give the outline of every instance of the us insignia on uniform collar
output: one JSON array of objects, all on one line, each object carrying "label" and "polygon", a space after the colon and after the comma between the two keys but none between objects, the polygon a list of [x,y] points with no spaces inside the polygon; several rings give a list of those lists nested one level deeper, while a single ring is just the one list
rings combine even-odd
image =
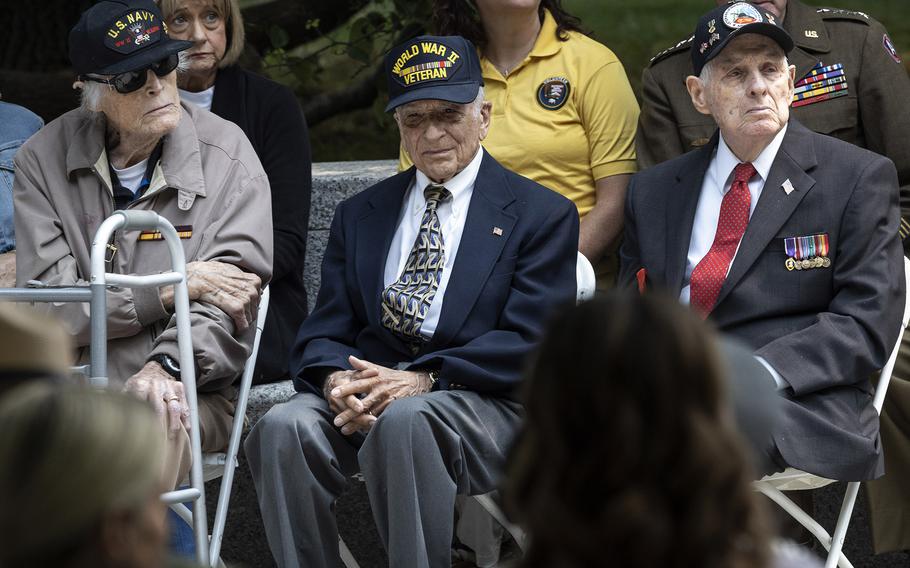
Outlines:
[{"label": "us insignia on uniform collar", "polygon": [[547,110],[558,110],[565,104],[570,92],[570,86],[568,80],[564,77],[557,76],[548,78],[538,87],[537,94],[538,103]]}]

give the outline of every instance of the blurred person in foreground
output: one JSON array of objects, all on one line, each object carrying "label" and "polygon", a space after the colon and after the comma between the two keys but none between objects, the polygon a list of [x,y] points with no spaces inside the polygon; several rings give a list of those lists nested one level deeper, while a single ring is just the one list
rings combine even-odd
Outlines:
[{"label": "blurred person in foreground", "polygon": [[[492,104],[491,126],[483,146],[504,166],[572,200],[580,217],[579,251],[595,266],[600,288],[614,285],[618,268],[618,244],[622,229],[622,206],[629,177],[637,171],[634,140],[639,108],[621,62],[609,48],[582,33],[579,21],[564,9],[562,0],[435,0],[433,4],[435,34],[464,36],[478,48],[487,98]],[[401,166],[404,170],[411,162],[407,152],[401,149]]]},{"label": "blurred person in foreground", "polygon": [[578,217],[569,200],[499,165],[481,146],[490,124],[490,103],[484,100],[480,67],[473,45],[459,36],[421,36],[393,48],[384,60],[390,100],[385,110],[393,111],[404,144],[416,161],[416,165],[342,202],[336,210],[322,266],[322,285],[315,309],[301,327],[291,359],[296,393],[289,401],[273,407],[253,428],[245,444],[271,549],[279,567],[335,567],[340,563],[334,504],[352,473],[363,473],[375,522],[392,567],[449,567],[455,495],[486,493],[495,487],[522,410],[513,399],[525,357],[534,347],[550,310],[574,297]]},{"label": "blurred person in foreground", "polygon": [[[204,452],[226,448],[233,414],[231,385],[240,373],[251,348],[260,286],[268,281],[272,263],[272,236],[268,181],[252,148],[238,126],[190,105],[180,105],[176,83],[177,54],[192,44],[168,38],[158,7],[150,0],[105,0],[86,10],[69,34],[70,55],[82,89],[82,106],[51,122],[24,144],[17,154],[14,193],[18,247],[17,286],[37,279],[50,286],[87,285],[91,275],[90,256],[93,237],[101,223],[117,209],[155,211],[176,226],[186,255],[191,328],[198,390],[200,433]],[[173,285],[161,288],[111,289],[107,293],[108,369],[111,380],[153,405],[169,433],[165,484],[173,489],[190,468],[189,414],[178,361]],[[168,270],[172,264],[162,235],[152,230],[120,230],[108,245],[107,271],[125,274],[148,274]],[[87,361],[91,319],[87,304],[59,303],[38,306],[56,316],[74,338],[81,362]]]},{"label": "blurred person in foreground", "polygon": [[[743,348],[729,343],[721,350],[711,329],[673,300],[657,294],[636,296],[613,293],[563,312],[553,319],[531,366],[521,395],[527,413],[509,460],[504,492],[508,508],[528,531],[530,545],[520,567],[573,568],[628,564],[643,568],[682,567],[701,568],[807,568],[821,564],[793,544],[772,545],[764,511],[750,484],[755,475],[746,447],[737,430],[726,383],[734,370],[728,357],[739,358]],[[737,376],[733,382],[748,381],[748,376]],[[761,422],[773,419],[769,410]]]},{"label": "blurred person in foreground", "polygon": [[0,396],[22,383],[36,380],[63,381],[69,378],[72,353],[72,341],[59,322],[39,312],[32,307],[9,302],[0,302]]},{"label": "blurred person in foreground", "polygon": [[796,69],[786,60],[794,42],[773,14],[744,2],[717,7],[699,18],[691,53],[695,74],[686,79],[694,107],[718,121],[719,129],[704,147],[639,173],[631,182],[626,205],[626,229],[622,252],[621,281],[642,291],[657,289],[670,293],[726,333],[746,343],[767,371],[764,380],[775,386],[781,398],[781,415],[761,452],[765,455],[760,475],[794,467],[825,478],[849,481],[871,480],[883,474],[878,415],[872,404],[873,388],[869,378],[884,365],[899,333],[905,289],[898,229],[899,219],[897,175],[892,161],[842,141],[811,132],[789,116]]},{"label": "blurred person in foreground", "polygon": [[167,531],[162,493],[161,469],[165,452],[165,440],[156,416],[145,403],[124,394],[41,382],[21,386],[9,392],[0,402],[0,500],[0,566],[7,568],[158,568],[168,565],[165,556]]},{"label": "blurred person in foreground", "polygon": [[181,100],[192,103],[240,126],[256,152],[268,177],[272,208],[274,256],[270,286],[270,303],[254,376],[254,383],[268,382],[286,378],[289,354],[299,327],[307,313],[307,296],[303,276],[311,193],[311,167],[310,146],[306,123],[294,93],[287,87],[239,67],[237,61],[244,49],[244,24],[237,0],[158,0],[171,38],[192,41],[192,46],[183,52],[187,62],[186,67],[178,69],[177,82]]}]

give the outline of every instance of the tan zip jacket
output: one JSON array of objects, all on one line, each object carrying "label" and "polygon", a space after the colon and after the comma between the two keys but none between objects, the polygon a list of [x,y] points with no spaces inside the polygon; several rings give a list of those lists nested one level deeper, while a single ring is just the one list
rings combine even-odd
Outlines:
[{"label": "tan zip jacket", "polygon": [[[183,243],[187,261],[215,260],[233,264],[261,277],[264,285],[270,279],[273,256],[270,193],[267,177],[249,141],[237,125],[190,105],[184,105],[178,127],[164,138],[162,155],[146,193],[127,208],[156,211],[176,226],[185,228]],[[33,279],[52,285],[87,285],[90,278],[91,239],[103,220],[114,211],[112,188],[105,145],[105,115],[77,109],[66,113],[33,136],[17,153],[14,196],[17,243],[17,287]],[[175,319],[163,308],[156,289],[116,289],[108,293],[109,377],[124,382],[155,354],[166,353],[177,359]],[[250,350],[253,329],[236,338],[233,320],[213,305],[192,302],[190,311],[200,391],[216,391],[228,386],[239,375]],[[140,231],[118,231],[111,242],[116,248],[107,270],[127,274],[147,274],[169,270],[170,262],[165,241],[140,239]],[[88,305],[70,303],[49,305],[48,310],[62,320],[80,348],[79,360],[87,361],[90,328]]]}]

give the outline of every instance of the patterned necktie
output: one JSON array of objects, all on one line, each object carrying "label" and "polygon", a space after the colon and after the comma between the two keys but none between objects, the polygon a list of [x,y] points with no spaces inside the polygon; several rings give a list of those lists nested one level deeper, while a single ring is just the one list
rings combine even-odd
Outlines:
[{"label": "patterned necktie", "polygon": [[450,192],[443,186],[430,184],[425,189],[426,206],[416,238],[399,279],[382,291],[381,318],[382,325],[409,344],[415,352],[423,341],[420,333],[420,329],[440,283],[445,260],[444,242],[436,209],[440,203],[450,197]]},{"label": "patterned necktie", "polygon": [[710,313],[714,306],[740,241],[748,225],[751,197],[747,182],[757,173],[752,163],[739,163],[734,170],[734,178],[731,188],[722,199],[716,232],[711,248],[693,270],[690,280],[690,305],[704,318]]}]

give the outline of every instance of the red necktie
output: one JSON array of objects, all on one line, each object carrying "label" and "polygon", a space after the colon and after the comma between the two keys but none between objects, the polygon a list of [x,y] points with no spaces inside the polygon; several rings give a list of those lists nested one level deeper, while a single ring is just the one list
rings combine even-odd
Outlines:
[{"label": "red necktie", "polygon": [[713,308],[735,253],[748,224],[751,198],[747,182],[757,173],[752,163],[739,163],[734,170],[734,178],[731,188],[722,199],[716,232],[711,248],[693,270],[690,280],[690,305],[703,317],[707,317]]}]

